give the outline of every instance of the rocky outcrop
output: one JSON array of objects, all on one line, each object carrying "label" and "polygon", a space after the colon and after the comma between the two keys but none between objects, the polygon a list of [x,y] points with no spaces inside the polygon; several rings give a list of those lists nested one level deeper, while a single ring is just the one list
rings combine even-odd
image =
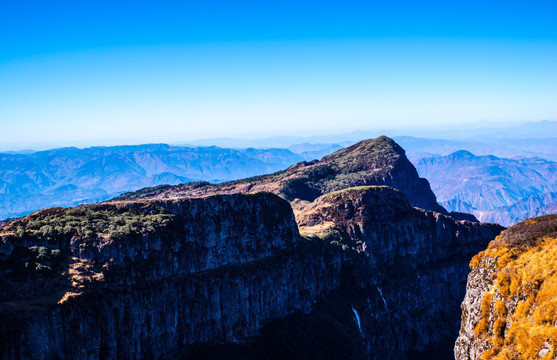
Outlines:
[{"label": "rocky outcrop", "polygon": [[[497,226],[454,220],[448,216],[412,207],[402,192],[385,186],[353,188],[321,196],[313,202],[295,202],[297,222],[306,239],[299,235],[289,203],[272,194],[226,195],[197,199],[133,201],[85,206],[73,209],[48,209],[11,223],[2,228],[0,247],[1,292],[0,319],[6,325],[0,335],[3,358],[77,358],[153,358],[181,348],[193,359],[196,347],[220,343],[228,351],[237,343],[252,358],[316,357],[323,352],[365,359],[415,358],[426,351],[444,354],[456,335],[459,322],[458,306],[463,295],[469,254],[481,248],[501,229]],[[322,346],[332,334],[337,344],[334,351]],[[206,359],[207,349],[200,352]],[[22,289],[35,289],[26,294]]]},{"label": "rocky outcrop", "polygon": [[454,347],[454,352],[456,360],[491,359],[554,359],[557,355],[557,245],[557,215],[548,215],[522,222],[508,229],[490,243],[488,248],[474,257],[470,263],[471,271],[468,278],[466,295],[462,304],[462,323],[459,336]]},{"label": "rocky outcrop", "polygon": [[[0,336],[0,352],[3,359],[30,358],[36,359],[153,358],[187,344],[199,342],[240,342],[255,334],[265,321],[286,316],[295,311],[308,312],[319,297],[338,287],[341,257],[330,251],[321,243],[310,243],[300,238],[288,203],[274,195],[261,193],[253,195],[216,196],[204,199],[126,203],[77,208],[98,233],[91,233],[76,222],[72,209],[55,209],[35,214],[1,229],[0,269],[2,273],[0,316],[3,325]],[[68,225],[53,236],[46,224],[64,223]],[[128,234],[123,231],[132,224],[137,228]],[[39,290],[25,294],[26,287]]]},{"label": "rocky outcrop", "polygon": [[473,254],[485,247],[490,238],[498,234],[504,228],[494,224],[482,224],[466,221],[456,221],[445,215],[412,207],[403,193],[387,186],[364,186],[330,193],[320,197],[297,212],[296,219],[302,233],[306,233],[320,226],[319,233],[327,235],[327,231],[338,229],[347,234],[352,241],[360,241],[370,259],[381,267],[400,266],[401,263],[414,268],[443,259],[458,256],[464,256],[468,253]]}]

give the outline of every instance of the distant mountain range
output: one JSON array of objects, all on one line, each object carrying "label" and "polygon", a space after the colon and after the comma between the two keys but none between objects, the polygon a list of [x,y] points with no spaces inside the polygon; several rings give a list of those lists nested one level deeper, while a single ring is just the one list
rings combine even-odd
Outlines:
[{"label": "distant mountain range", "polygon": [[353,144],[350,142],[346,142],[339,144],[314,144],[306,143],[296,144],[288,147],[289,150],[301,156],[304,160],[308,160],[320,159],[325,156],[330,154],[344,147]]},{"label": "distant mountain range", "polygon": [[180,147],[161,144],[148,145],[105,147],[96,147],[84,149],[66,148],[30,153],[0,154],[0,220],[10,217],[19,216],[47,207],[56,206],[69,206],[106,200],[123,192],[163,184],[176,184],[199,180],[215,182],[225,181],[273,172],[283,169],[304,158],[286,149],[224,149],[216,147]]},{"label": "distant mountain range", "polygon": [[500,157],[510,158],[517,157],[538,157],[550,160],[557,161],[557,138],[496,138],[481,140],[457,140],[435,139],[409,137],[406,136],[393,138],[406,150],[411,161],[416,162],[425,157],[441,156],[448,155],[459,150],[465,150],[473,153],[477,155],[494,155]]},{"label": "distant mountain range", "polygon": [[509,159],[492,156],[477,156],[467,151],[458,151],[447,156],[426,158],[419,161],[416,166],[420,176],[427,178],[440,203],[448,210],[474,214],[480,221],[495,222],[507,226],[527,218],[557,212],[557,163],[539,158],[519,158]]},{"label": "distant mountain range", "polygon": [[[320,159],[342,148],[351,146],[365,132],[356,132],[349,134],[324,137],[278,137],[261,140],[213,139],[213,143],[241,148],[222,148],[214,146],[176,146],[161,144],[84,148],[64,148],[37,152],[25,151],[0,154],[0,220],[10,217],[22,216],[46,207],[57,206],[69,206],[106,200],[122,193],[159,185],[173,185],[197,181],[217,183],[276,172],[299,162]],[[393,138],[405,151],[407,157],[417,168],[421,176],[428,179],[439,201],[447,210],[474,214],[483,221],[492,221],[507,225],[513,224],[526,217],[555,212],[556,182],[554,161],[557,161],[557,138],[550,138],[555,122],[539,122],[513,127],[495,134],[493,128],[462,130],[476,136],[465,140],[449,139],[438,139],[401,136]],[[260,145],[265,142],[270,146],[283,144],[289,148],[258,149],[245,147]],[[529,138],[519,137],[520,132]],[[444,135],[435,131],[430,134]]]},{"label": "distant mountain range", "polygon": [[[554,161],[557,161],[557,137],[553,138],[495,138],[483,140],[452,140],[432,138],[421,138],[409,136],[398,136],[393,138],[398,144],[404,148],[408,157],[412,162],[416,163],[423,158],[448,155],[459,150],[465,150],[478,155],[494,155],[500,157],[510,158],[517,157],[538,157]],[[336,143],[305,143],[290,145],[288,149],[299,155],[306,160],[319,159],[341,148],[353,145],[357,141],[344,141]]]}]

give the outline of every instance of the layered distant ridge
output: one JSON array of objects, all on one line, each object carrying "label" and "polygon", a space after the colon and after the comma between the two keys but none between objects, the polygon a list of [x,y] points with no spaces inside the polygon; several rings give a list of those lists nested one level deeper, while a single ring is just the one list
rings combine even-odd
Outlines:
[{"label": "layered distant ridge", "polygon": [[509,159],[492,156],[477,156],[467,151],[462,150],[446,156],[426,158],[419,161],[416,166],[421,176],[428,178],[435,193],[440,203],[450,211],[455,211],[473,214],[481,221],[498,223],[508,226],[529,218],[554,213],[557,208],[557,163],[539,158],[517,158]]},{"label": "layered distant ridge", "polygon": [[144,187],[168,184],[172,185],[200,180],[213,182],[226,181],[272,172],[283,169],[301,160],[300,156],[286,149],[226,149],[215,147],[194,147],[172,146],[164,144],[146,144],[146,145],[79,148],[65,148],[29,153],[0,154],[0,220],[10,217],[22,216],[46,207],[59,206],[72,206],[106,200],[124,192],[136,190]]}]

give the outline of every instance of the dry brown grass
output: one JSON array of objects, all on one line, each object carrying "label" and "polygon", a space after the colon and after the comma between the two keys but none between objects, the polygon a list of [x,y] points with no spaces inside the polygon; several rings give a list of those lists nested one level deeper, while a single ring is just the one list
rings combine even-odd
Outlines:
[{"label": "dry brown grass", "polygon": [[[482,354],[482,359],[554,359],[557,355],[557,236],[543,236],[543,229],[550,230],[554,229],[557,222],[557,216],[548,218],[529,220],[519,224],[518,230],[512,229],[500,238],[490,244],[489,248],[475,257],[470,264],[473,269],[486,264],[482,260],[495,257],[497,270],[494,290],[484,296],[481,309],[481,317],[474,331],[478,338],[486,338],[493,347]],[[494,301],[493,293],[497,293],[500,300]],[[533,233],[528,233],[528,227],[533,227]],[[553,230],[549,234],[554,235]]]}]

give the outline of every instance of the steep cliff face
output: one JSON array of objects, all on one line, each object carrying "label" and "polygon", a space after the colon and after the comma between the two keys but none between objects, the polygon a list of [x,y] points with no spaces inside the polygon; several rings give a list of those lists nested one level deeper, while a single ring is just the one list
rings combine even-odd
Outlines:
[{"label": "steep cliff face", "polygon": [[404,193],[413,206],[442,213],[446,213],[445,209],[438,204],[427,180],[419,177],[415,168],[407,158],[404,150],[393,140],[384,135],[375,139],[361,142],[340,150],[323,158],[322,162],[335,165],[342,169],[342,175],[337,177],[335,183],[329,185],[326,192],[340,190],[350,187],[370,185],[385,185],[396,189]]},{"label": "steep cliff face", "polygon": [[462,304],[462,323],[459,336],[455,345],[454,351],[456,360],[487,359],[554,359],[557,354],[557,215],[548,215],[522,222],[510,228],[490,243],[488,248],[473,258],[470,264],[471,270],[468,280],[466,296]]},{"label": "steep cliff face", "polygon": [[[299,203],[296,207],[297,221],[303,234],[323,237],[352,255],[356,269],[341,286],[343,292],[353,294],[350,300],[352,308],[358,313],[362,335],[366,343],[370,358],[378,359],[411,357],[440,358],[451,352],[458,331],[460,314],[459,309],[461,300],[464,296],[468,262],[472,255],[486,246],[490,238],[498,234],[503,228],[497,225],[455,220],[445,215],[413,208],[401,192],[385,186],[373,186],[347,189],[321,196],[312,203]],[[434,351],[426,356],[423,351]]]},{"label": "steep cliff face", "polygon": [[0,245],[0,315],[3,326],[0,331],[0,352],[5,359],[28,358],[39,359],[152,358],[190,343],[244,341],[257,332],[265,321],[286,316],[295,311],[308,312],[317,299],[338,286],[341,262],[340,255],[326,249],[325,244],[301,240],[289,204],[274,195],[261,193],[253,195],[235,195],[176,201],[133,202],[66,209],[49,209],[10,224],[2,229]]},{"label": "steep cliff face", "polygon": [[[155,358],[161,355],[195,359],[236,357],[253,359],[318,358],[385,359],[447,358],[457,334],[469,260],[503,229],[498,225],[456,220],[438,206],[426,180],[420,179],[401,148],[385,136],[335,152],[319,162],[301,163],[279,173],[216,186],[204,183],[144,190],[107,203],[68,209],[46,209],[0,228],[0,321],[8,325],[0,329],[0,350],[3,358]],[[278,196],[258,191],[267,190],[291,200],[290,204]],[[441,211],[423,210],[414,206]]]},{"label": "steep cliff face", "polygon": [[419,177],[417,171],[407,158],[403,149],[390,138],[382,136],[375,139],[363,141],[324,157],[321,161],[302,162],[292,166],[286,170],[274,174],[214,185],[207,183],[196,183],[180,185],[174,187],[146,189],[133,193],[125,194],[118,198],[123,200],[146,198],[191,197],[203,196],[219,193],[224,194],[263,191],[271,192],[279,195],[290,201],[297,199],[311,201],[324,194],[350,187],[369,185],[386,185],[397,189],[403,192],[413,206],[444,213],[447,211],[438,204],[427,180]]},{"label": "steep cliff face", "polygon": [[413,208],[401,192],[385,186],[353,188],[321,196],[313,202],[295,202],[297,223],[307,238],[300,237],[289,203],[271,194],[213,196],[201,199],[132,201],[64,209],[48,209],[2,227],[0,247],[0,321],[5,324],[0,333],[2,356],[7,359],[23,358],[154,358],[178,349],[177,358],[213,358],[241,345],[242,358],[321,358],[333,354],[357,359],[418,358],[425,352],[443,356],[456,335],[469,255],[481,248],[502,229],[497,226],[456,220],[441,214]]}]

